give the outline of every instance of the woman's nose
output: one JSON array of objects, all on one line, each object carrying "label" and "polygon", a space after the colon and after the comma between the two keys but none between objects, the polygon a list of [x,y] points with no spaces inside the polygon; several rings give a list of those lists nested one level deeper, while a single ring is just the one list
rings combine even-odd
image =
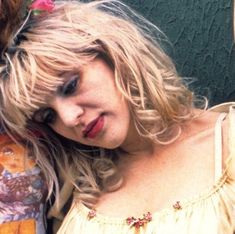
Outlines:
[{"label": "woman's nose", "polygon": [[60,98],[60,97],[55,99],[53,104],[53,108],[56,112],[59,118],[65,126],[69,127],[73,127],[79,124],[80,118],[83,115],[84,111],[82,107],[72,100],[69,100],[69,98]]}]

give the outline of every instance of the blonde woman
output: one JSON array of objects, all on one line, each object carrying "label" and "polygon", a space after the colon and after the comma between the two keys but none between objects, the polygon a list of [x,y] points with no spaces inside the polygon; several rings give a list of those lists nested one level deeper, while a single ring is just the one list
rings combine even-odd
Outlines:
[{"label": "blonde woman", "polygon": [[[41,14],[34,16],[31,11],[27,18],[14,36],[7,39],[8,43],[3,52],[1,70],[1,116],[15,134],[25,137],[37,153],[37,158],[49,180],[58,182],[48,174],[46,159],[41,156],[41,147],[45,144],[54,156],[58,167],[74,187],[74,193],[72,205],[57,233],[104,234],[112,233],[181,234],[205,234],[209,233],[232,234],[234,230],[235,182],[234,105],[222,105],[219,110],[223,109],[222,113],[206,110],[206,101],[200,100],[187,87],[183,80],[177,73],[174,65],[159,44],[164,37],[158,28],[136,13],[121,2],[114,0],[105,0],[86,3],[75,1],[48,1],[49,8]],[[29,133],[36,130],[48,138],[38,146],[38,140]],[[61,207],[64,202],[58,194],[57,207]]]}]

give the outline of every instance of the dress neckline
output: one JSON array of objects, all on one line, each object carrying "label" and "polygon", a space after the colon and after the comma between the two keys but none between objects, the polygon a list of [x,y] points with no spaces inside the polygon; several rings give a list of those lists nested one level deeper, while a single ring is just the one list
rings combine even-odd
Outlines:
[{"label": "dress neckline", "polygon": [[[221,162],[215,163],[215,176],[215,180],[214,184],[205,189],[201,192],[195,195],[190,197],[187,199],[183,199],[178,201],[174,204],[172,204],[172,207],[167,207],[157,211],[151,213],[152,220],[154,220],[161,216],[172,214],[186,210],[203,200],[209,199],[214,194],[222,187],[223,187],[228,177],[228,173],[229,163],[232,157],[231,151],[225,161],[225,167],[223,170],[222,166],[222,150],[219,150],[219,153],[215,154],[215,162],[218,160]],[[81,211],[83,216],[87,217],[88,220],[92,220],[100,222],[116,224],[124,224],[128,225],[127,220],[128,218],[107,216],[107,215],[98,212],[94,209],[91,209],[87,207],[79,201],[75,201],[73,205]],[[221,136],[222,132],[222,123],[224,119],[227,115],[227,113],[221,113],[218,118],[215,125],[215,142],[216,144],[220,143],[220,147],[222,147],[222,140]],[[148,210],[146,213],[147,214]]]},{"label": "dress neckline", "polygon": [[[187,199],[183,199],[178,201],[177,200],[175,204],[172,204],[172,207],[167,207],[162,209],[158,211],[155,211],[151,213],[152,219],[153,220],[165,215],[173,214],[177,212],[185,211],[185,210],[203,200],[205,200],[209,198],[214,194],[224,185],[226,180],[228,178],[227,171],[227,167],[228,169],[227,165],[222,175],[213,185],[208,187],[198,194],[194,195]],[[100,222],[116,224],[127,224],[127,218],[129,218],[130,217],[123,218],[125,217],[114,217],[103,214],[98,212],[94,209],[89,208],[79,201],[75,201],[73,205],[74,206],[75,206],[81,211],[83,216],[87,217],[88,220],[92,220]],[[179,209],[175,209],[174,206],[179,202],[181,208]],[[90,215],[91,213],[95,213],[94,214],[91,218]],[[229,156],[228,159],[230,158]]]}]

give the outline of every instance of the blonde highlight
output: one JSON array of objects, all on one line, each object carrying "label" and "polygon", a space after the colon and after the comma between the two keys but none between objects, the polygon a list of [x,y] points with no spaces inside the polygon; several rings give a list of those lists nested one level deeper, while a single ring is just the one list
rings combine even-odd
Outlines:
[{"label": "blonde highlight", "polygon": [[[27,132],[30,119],[35,111],[46,104],[48,99],[56,92],[57,87],[63,83],[62,72],[78,69],[101,54],[110,63],[114,71],[116,86],[128,102],[133,119],[139,135],[159,144],[168,144],[176,139],[180,134],[182,124],[194,117],[193,110],[195,102],[194,94],[189,90],[177,73],[174,64],[160,46],[152,31],[156,31],[158,35],[163,35],[159,29],[119,1],[104,0],[87,3],[80,3],[76,1],[65,2],[61,1],[56,2],[56,6],[53,12],[47,16],[43,16],[32,22],[32,26],[25,34],[27,39],[20,44],[14,56],[9,57],[10,67],[7,78],[0,82],[2,98],[2,110],[1,117],[13,131],[20,135],[28,137]],[[47,137],[50,146],[54,144],[58,145],[61,150],[51,149],[50,153],[60,169],[71,173],[68,175],[78,192],[78,198],[89,206],[95,203],[100,195],[106,191],[113,191],[122,185],[122,178],[117,169],[116,164],[118,160],[115,149],[112,153],[104,149],[96,149],[97,153],[93,153],[92,148],[87,151],[80,144],[72,143],[71,148],[65,146],[59,136],[53,133],[55,141]],[[52,191],[53,183],[56,179],[54,175],[48,173],[50,166],[47,160],[42,155],[40,147],[45,148],[35,140],[31,138],[32,145],[46,176],[50,181],[50,191]],[[49,135],[50,129],[43,130]],[[3,65],[0,70],[6,69]]]}]

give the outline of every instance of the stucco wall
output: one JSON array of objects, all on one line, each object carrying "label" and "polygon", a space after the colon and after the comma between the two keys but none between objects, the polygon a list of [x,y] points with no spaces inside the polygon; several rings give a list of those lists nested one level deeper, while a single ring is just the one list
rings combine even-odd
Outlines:
[{"label": "stucco wall", "polygon": [[228,100],[235,100],[235,57],[233,45],[233,32],[232,28],[233,16],[233,7],[232,0],[125,0],[125,2],[144,15],[153,22],[157,24],[168,37],[170,41],[173,45],[173,49],[168,50],[176,63],[178,71],[182,76],[193,77],[197,79],[193,85],[199,94],[205,94],[210,98],[210,105]]}]

